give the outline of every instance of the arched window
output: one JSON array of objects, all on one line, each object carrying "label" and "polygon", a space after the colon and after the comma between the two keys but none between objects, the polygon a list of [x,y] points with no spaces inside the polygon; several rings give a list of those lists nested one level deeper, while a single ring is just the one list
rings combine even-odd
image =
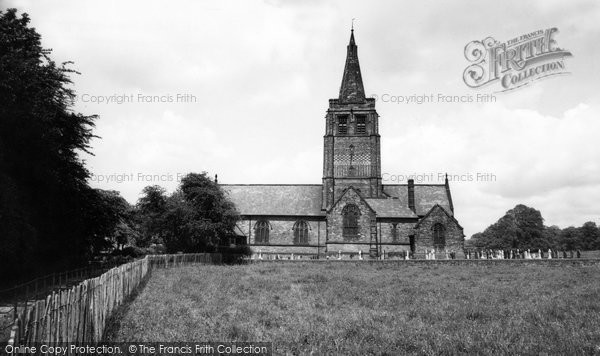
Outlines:
[{"label": "arched window", "polygon": [[398,232],[397,223],[392,223],[391,226],[391,233],[392,241],[394,242],[398,242]]},{"label": "arched window", "polygon": [[342,211],[343,219],[343,237],[357,237],[359,230],[359,225],[358,223],[360,214],[360,210],[355,204],[349,204],[344,207]]},{"label": "arched window", "polygon": [[307,222],[303,220],[300,220],[295,223],[293,228],[294,234],[294,244],[301,245],[307,245],[309,242],[309,227]]},{"label": "arched window", "polygon": [[433,239],[434,247],[437,249],[444,249],[446,244],[445,237],[445,230],[444,226],[440,223],[435,223],[432,228],[433,234]]},{"label": "arched window", "polygon": [[269,234],[270,226],[267,220],[260,220],[256,222],[255,227],[255,243],[258,244],[267,244],[269,241]]},{"label": "arched window", "polygon": [[348,115],[338,116],[338,134],[340,135],[344,135],[348,134]]},{"label": "arched window", "polygon": [[357,115],[356,128],[356,134],[361,135],[363,135],[367,133],[366,128],[366,116],[362,115]]}]

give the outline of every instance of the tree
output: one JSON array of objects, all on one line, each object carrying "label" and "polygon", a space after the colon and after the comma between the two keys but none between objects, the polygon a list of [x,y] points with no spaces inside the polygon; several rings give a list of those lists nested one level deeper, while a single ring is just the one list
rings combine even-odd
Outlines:
[{"label": "tree", "polygon": [[557,226],[553,225],[555,226],[546,227],[544,231],[544,238],[547,242],[549,246],[552,250],[563,250],[565,246],[562,246],[561,239],[561,234],[562,230]]},{"label": "tree", "polygon": [[570,226],[562,230],[560,240],[561,238],[561,245],[564,250],[576,250],[582,248],[581,241],[581,232],[578,228]]},{"label": "tree", "polygon": [[597,226],[595,222],[585,222],[580,229],[581,245],[581,249],[589,250],[598,249],[600,248],[600,231]]},{"label": "tree", "polygon": [[511,209],[501,218],[481,233],[477,233],[472,236],[469,243],[469,247],[480,249],[495,249],[518,248],[522,249],[543,250],[551,249],[556,250],[589,250],[600,249],[600,230],[595,222],[587,222],[578,228],[572,226],[561,230],[558,226],[544,227],[542,215],[538,210],[520,204]]},{"label": "tree", "polygon": [[542,216],[538,210],[519,204],[509,211],[495,223],[491,225],[482,233],[473,235],[477,242],[473,244],[482,249],[509,249],[513,248],[526,249],[548,249],[548,244],[544,234],[545,229]]},{"label": "tree", "polygon": [[96,116],[76,113],[71,110],[75,98],[70,75],[77,73],[68,67],[70,63],[57,64],[50,59],[50,51],[41,47],[41,36],[30,26],[28,14],[18,17],[15,9],[10,9],[0,13],[0,244],[0,271],[2,280],[26,278],[43,271],[73,267],[86,261],[90,256],[91,248],[110,226],[114,220],[97,219],[98,215],[107,213],[97,209],[103,202],[102,194],[88,185],[89,173],[78,155],[82,152],[89,153],[89,142],[94,136],[92,132]]},{"label": "tree", "polygon": [[167,249],[172,252],[182,251],[189,252],[195,252],[214,251],[224,239],[234,235],[234,229],[239,216],[232,202],[227,199],[223,190],[204,172],[200,174],[192,173],[184,177],[177,191],[167,199],[166,210],[163,221],[163,237]]},{"label": "tree", "polygon": [[110,249],[116,245],[124,245],[133,233],[130,227],[132,218],[130,206],[128,202],[116,191],[95,189],[93,194],[88,198],[93,208],[88,211],[90,217],[95,219],[94,229],[88,231],[88,242],[92,252],[99,252],[106,249]]},{"label": "tree", "polygon": [[167,198],[165,189],[157,185],[145,187],[142,192],[143,196],[138,201],[136,207],[136,220],[138,224],[139,233],[139,237],[136,242],[137,246],[145,247],[154,242],[158,242],[162,241],[163,228],[164,224],[164,217],[167,207]]}]

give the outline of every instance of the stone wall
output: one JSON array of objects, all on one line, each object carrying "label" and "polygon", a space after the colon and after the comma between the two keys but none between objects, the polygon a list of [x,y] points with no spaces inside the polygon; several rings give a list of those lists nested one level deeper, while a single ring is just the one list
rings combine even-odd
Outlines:
[{"label": "stone wall", "polygon": [[326,222],[323,218],[285,217],[252,217],[241,220],[238,224],[241,230],[247,238],[248,245],[255,245],[255,225],[258,220],[266,220],[269,224],[271,228],[269,231],[269,243],[260,245],[285,245],[294,246],[294,233],[293,228],[295,223],[300,220],[306,221],[309,227],[308,234],[308,245],[312,246],[316,246],[320,243],[324,247],[326,236]]},{"label": "stone wall", "polygon": [[400,222],[396,223],[397,236],[395,239],[392,232],[393,223],[389,222],[378,222],[378,234],[380,238],[380,243],[398,243],[409,244],[410,242],[409,236],[414,235],[415,231],[414,229],[415,223]]},{"label": "stone wall", "polygon": [[463,230],[454,219],[447,214],[441,207],[436,205],[432,209],[432,211],[421,220],[415,232],[415,245],[417,253],[423,253],[434,248],[433,233],[433,226],[437,223],[443,224],[445,231],[445,239],[446,245],[445,249],[449,251],[462,252],[464,249],[464,237]]},{"label": "stone wall", "polygon": [[[330,211],[327,216],[328,242],[344,242],[348,243],[357,242],[370,242],[370,231],[371,219],[374,218],[375,214],[370,208],[359,196],[353,189],[348,189],[340,200]],[[343,237],[343,218],[342,211],[347,204],[355,204],[360,209],[359,223],[359,232],[357,237],[353,238]]]},{"label": "stone wall", "polygon": [[268,255],[274,254],[282,256],[288,256],[292,254],[297,256],[304,255],[316,255],[320,253],[324,254],[325,250],[325,246],[320,247],[314,246],[277,246],[259,245],[255,245],[250,247],[254,256],[261,254],[265,255],[270,254]]},{"label": "stone wall", "polygon": [[[357,254],[360,250],[365,257],[369,255],[370,243],[359,244],[345,243],[341,244],[335,243],[336,244],[328,243],[325,250],[328,255],[340,253],[340,252],[345,255],[350,254]],[[396,244],[381,244],[380,249],[381,253],[400,253],[404,251],[410,251],[410,245]]]}]

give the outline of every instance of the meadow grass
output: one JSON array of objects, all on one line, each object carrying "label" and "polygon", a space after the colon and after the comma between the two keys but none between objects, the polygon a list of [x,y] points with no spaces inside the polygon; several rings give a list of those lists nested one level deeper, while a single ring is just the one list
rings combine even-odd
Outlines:
[{"label": "meadow grass", "polygon": [[336,354],[353,355],[374,354],[389,355],[412,354],[600,354],[600,265],[586,266],[505,265],[389,264],[341,263],[333,261],[326,263],[269,263],[240,266],[200,266],[155,270],[147,284],[135,299],[118,312],[116,324],[110,326],[106,341],[181,341],[194,342],[217,341],[272,341],[276,354]]}]

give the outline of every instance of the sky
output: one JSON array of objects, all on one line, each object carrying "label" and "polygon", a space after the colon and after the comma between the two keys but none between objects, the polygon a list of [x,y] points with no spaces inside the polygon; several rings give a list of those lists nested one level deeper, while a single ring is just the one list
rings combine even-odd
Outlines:
[{"label": "sky", "polygon": [[[172,191],[185,173],[206,171],[218,175],[220,184],[265,183],[321,183],[323,140],[328,99],[338,96],[353,17],[363,81],[368,96],[376,97],[380,123],[383,184],[405,183],[410,174],[419,183],[442,183],[445,172],[449,174],[456,216],[468,237],[484,229],[519,203],[540,209],[547,225],[577,226],[587,221],[599,222],[600,178],[600,108],[599,73],[600,3],[596,1],[466,1],[444,2],[422,1],[293,1],[289,0],[199,1],[97,1],[63,0],[54,1],[0,0],[0,8],[14,7],[31,15],[31,24],[42,36],[43,47],[53,49],[52,57],[56,62],[73,61],[72,68],[82,73],[71,78],[78,96],[73,110],[86,114],[99,114],[91,147],[94,156],[81,155],[93,176],[90,181],[94,187],[119,191],[130,203],[136,203],[144,186],[158,184]],[[471,89],[462,78],[469,63],[465,56],[465,45],[491,37],[501,42],[547,28],[558,28],[553,40],[573,55],[564,59],[566,74],[535,81],[524,87],[502,92],[498,84]],[[417,97],[434,99],[418,104]]]}]

